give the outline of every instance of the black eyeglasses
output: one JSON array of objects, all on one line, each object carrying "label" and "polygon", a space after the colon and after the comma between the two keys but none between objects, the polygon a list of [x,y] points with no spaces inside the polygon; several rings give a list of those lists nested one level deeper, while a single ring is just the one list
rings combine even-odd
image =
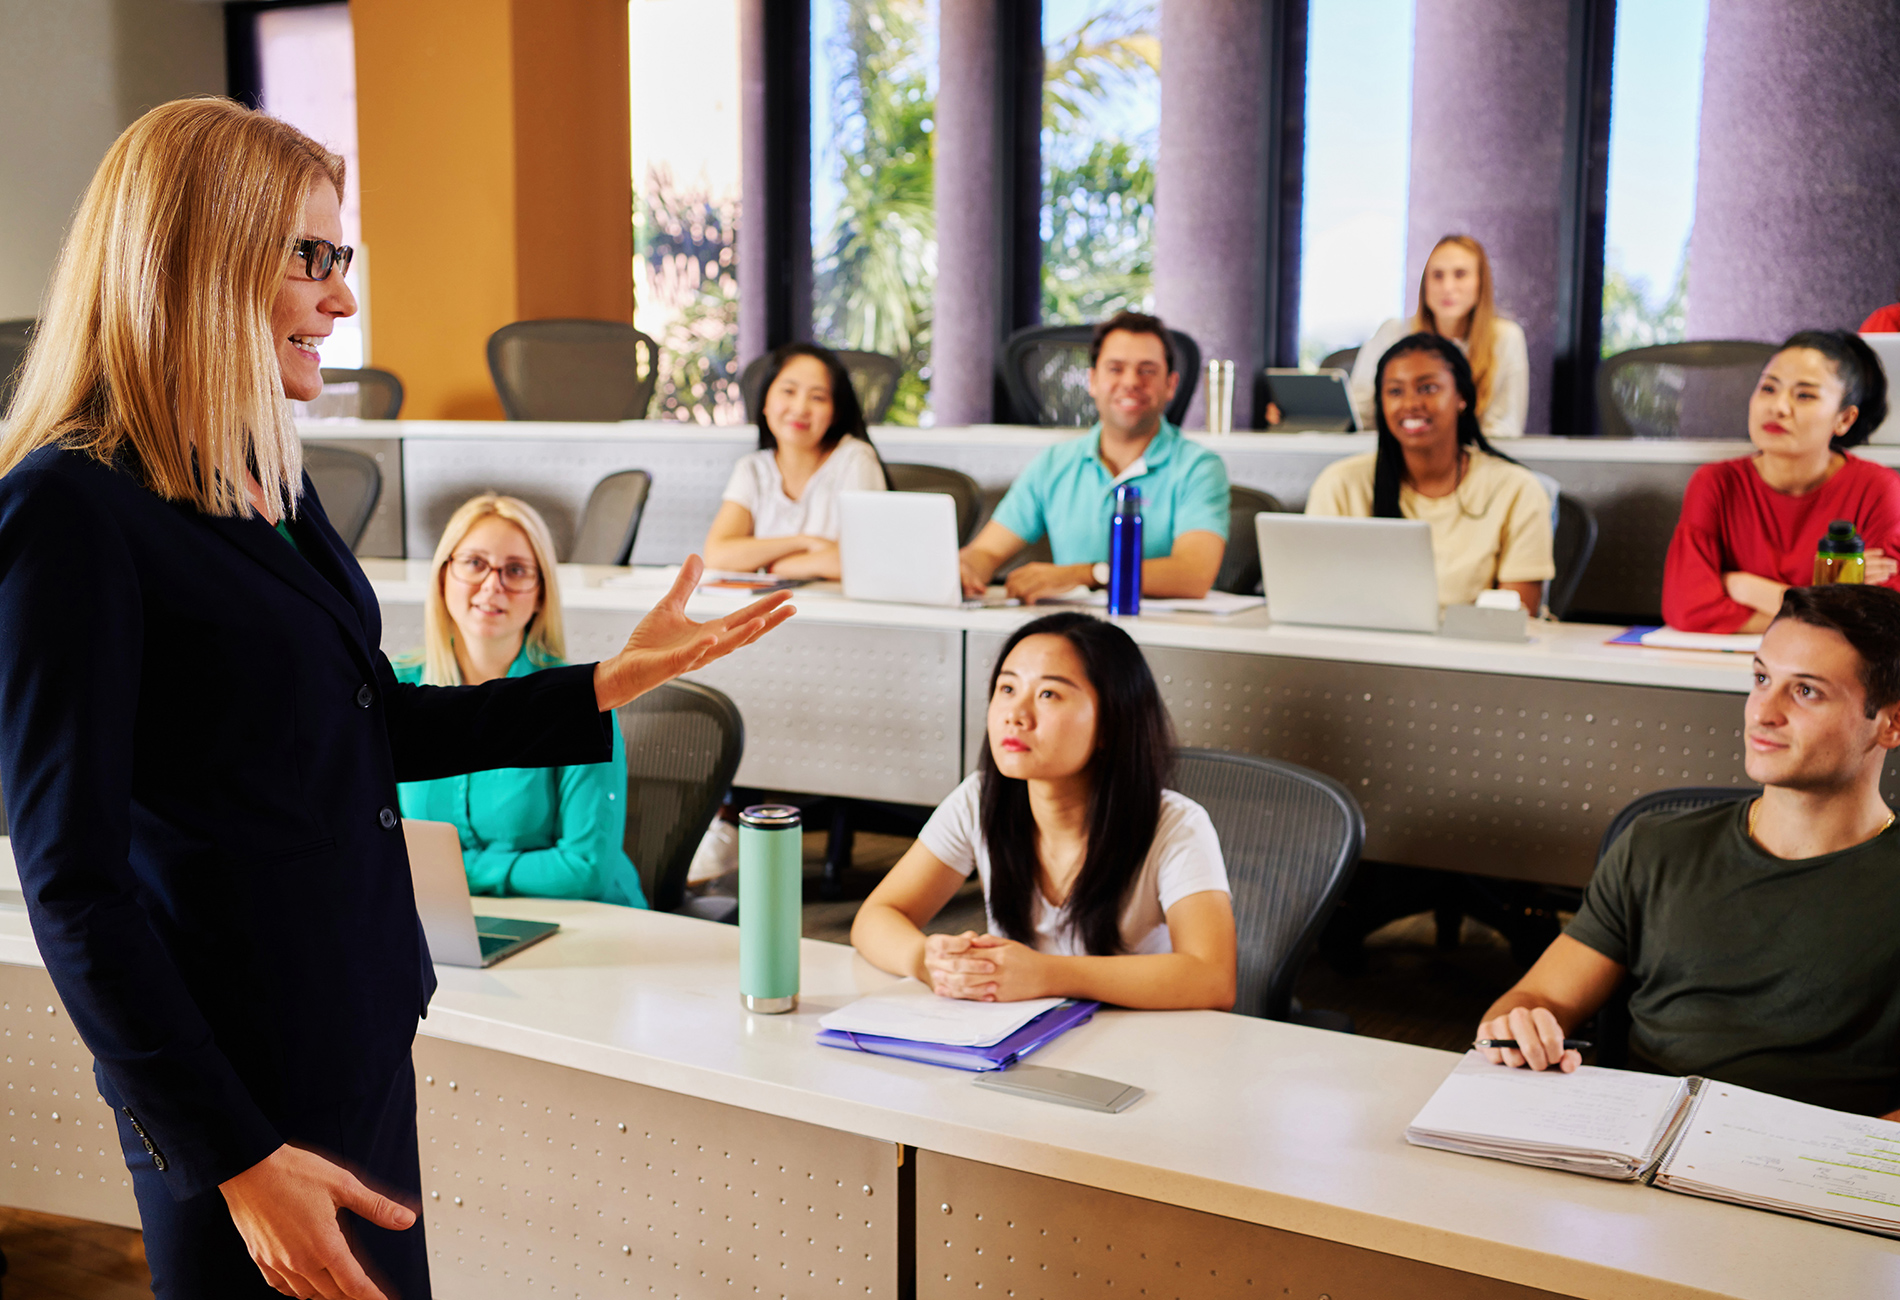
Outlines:
[{"label": "black eyeglasses", "polygon": [[309,278],[316,281],[326,281],[334,271],[339,274],[346,274],[353,258],[354,248],[347,246],[338,246],[321,239],[307,238],[293,242],[293,253],[303,258]]},{"label": "black eyeglasses", "polygon": [[517,561],[496,565],[480,554],[468,552],[452,555],[449,569],[459,580],[472,587],[479,587],[491,571],[497,573],[503,590],[519,594],[536,590],[539,583],[539,572],[537,568]]}]

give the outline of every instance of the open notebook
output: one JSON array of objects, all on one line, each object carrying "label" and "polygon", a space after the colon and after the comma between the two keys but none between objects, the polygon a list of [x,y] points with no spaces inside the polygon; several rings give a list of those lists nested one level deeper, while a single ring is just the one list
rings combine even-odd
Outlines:
[{"label": "open notebook", "polygon": [[1838,1112],[1703,1078],[1677,1079],[1587,1066],[1569,1075],[1491,1065],[1475,1051],[1463,1059],[1405,1131],[1409,1143],[1614,1179],[1645,1181],[1660,1188],[1900,1238],[1900,1123]]}]

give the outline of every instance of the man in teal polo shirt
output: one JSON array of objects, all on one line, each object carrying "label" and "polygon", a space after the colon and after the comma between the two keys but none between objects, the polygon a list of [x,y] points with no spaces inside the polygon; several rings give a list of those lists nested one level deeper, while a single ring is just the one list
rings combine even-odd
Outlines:
[{"label": "man in teal polo shirt", "polygon": [[1098,408],[1098,423],[1084,436],[1043,450],[1014,482],[991,519],[959,558],[965,594],[980,596],[999,567],[1027,546],[1047,536],[1054,563],[1026,563],[1007,575],[1007,592],[1027,603],[1079,587],[1106,586],[1109,530],[1115,486],[1130,481],[1141,489],[1143,521],[1142,591],[1145,596],[1201,598],[1208,593],[1223,561],[1229,521],[1229,484],[1221,458],[1189,441],[1162,416],[1179,383],[1171,341],[1156,317],[1125,311],[1098,326],[1091,345],[1090,392]]}]

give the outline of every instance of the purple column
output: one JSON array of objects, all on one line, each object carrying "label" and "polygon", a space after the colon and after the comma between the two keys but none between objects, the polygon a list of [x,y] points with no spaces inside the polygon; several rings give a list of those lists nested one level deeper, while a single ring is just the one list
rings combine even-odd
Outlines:
[{"label": "purple column", "polygon": [[1498,309],[1523,327],[1528,343],[1530,379],[1526,433],[1548,433],[1556,321],[1559,231],[1569,6],[1549,0],[1417,0],[1407,250],[1406,310],[1416,306],[1418,281],[1431,248],[1443,235],[1465,233],[1483,243],[1492,264]]},{"label": "purple column", "polygon": [[1743,338],[1776,341],[1803,327],[1856,328],[1870,310],[1900,298],[1900,241],[1893,234],[1900,201],[1900,22],[1892,0],[1816,0],[1792,7],[1783,0],[1720,0],[1709,7],[1694,225],[1690,241],[1686,332],[1691,339]]},{"label": "purple column", "polygon": [[[1265,362],[1266,272],[1267,123],[1266,28],[1261,0],[1169,0],[1161,6],[1162,78],[1157,185],[1154,284],[1157,315],[1197,340],[1204,359],[1229,359],[1235,363],[1233,428],[1247,427],[1253,376]],[[1185,418],[1188,428],[1206,428],[1205,387],[1201,384]]]},{"label": "purple column", "polygon": [[939,82],[935,111],[934,155],[937,245],[937,273],[933,321],[931,403],[937,424],[949,426],[988,423],[993,417],[994,367],[1007,304],[999,290],[999,247],[996,219],[999,186],[996,127],[998,0],[941,0]]}]

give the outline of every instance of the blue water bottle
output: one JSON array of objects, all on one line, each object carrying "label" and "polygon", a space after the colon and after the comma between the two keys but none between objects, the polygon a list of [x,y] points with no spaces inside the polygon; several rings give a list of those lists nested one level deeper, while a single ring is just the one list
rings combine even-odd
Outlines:
[{"label": "blue water bottle", "polygon": [[1139,615],[1142,565],[1142,523],[1140,490],[1135,484],[1125,483],[1116,487],[1110,528],[1108,606],[1110,615]]}]

